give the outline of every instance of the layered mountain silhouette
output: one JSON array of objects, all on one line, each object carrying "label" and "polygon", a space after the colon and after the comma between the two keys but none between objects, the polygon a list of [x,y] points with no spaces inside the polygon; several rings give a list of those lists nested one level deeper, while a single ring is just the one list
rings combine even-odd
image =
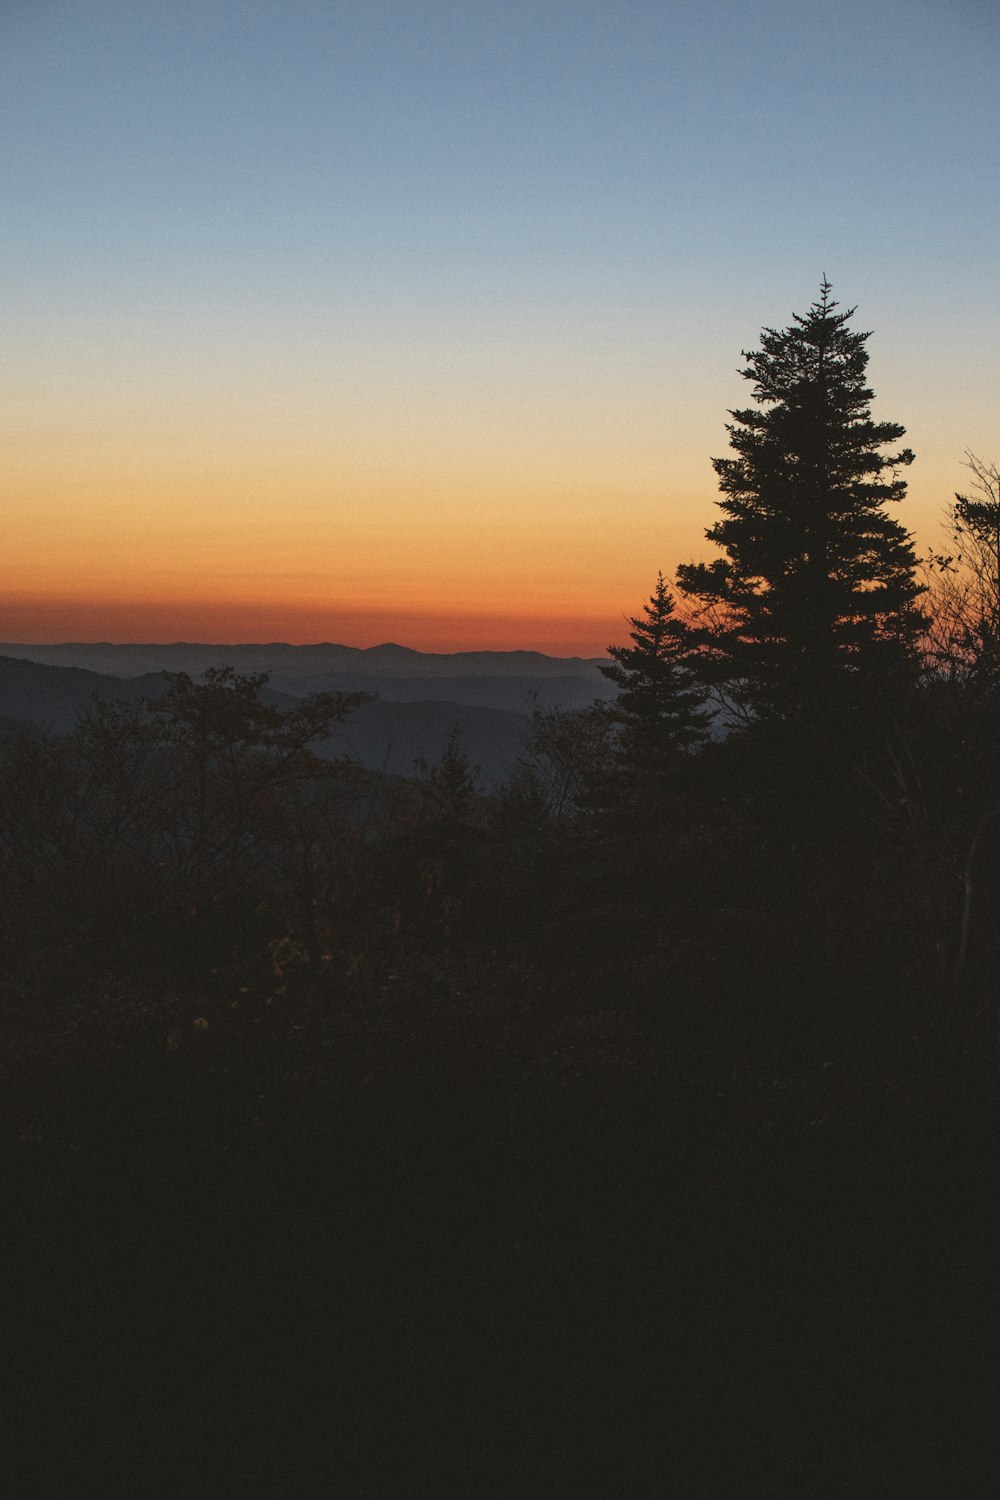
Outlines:
[{"label": "layered mountain silhouette", "polygon": [[429,654],[391,645],[364,650],[333,645],[210,646],[182,643],[164,646],[71,643],[57,646],[0,645],[0,719],[37,724],[60,734],[69,731],[92,698],[133,701],[160,696],[164,686],[162,670],[199,673],[211,666],[231,665],[241,672],[268,671],[271,675],[264,698],[284,707],[313,692],[368,692],[379,696],[350,715],[326,747],[331,754],[354,754],[367,767],[392,774],[411,775],[418,756],[432,763],[440,758],[452,730],[457,730],[463,749],[488,783],[505,775],[523,749],[532,707],[578,709],[609,693],[596,660],[551,658],[535,652]]},{"label": "layered mountain silhouette", "polygon": [[391,642],[365,649],[330,643],[295,645],[278,642],[255,644],[210,644],[179,642],[163,644],[117,644],[102,642],[49,644],[0,643],[0,655],[56,666],[71,666],[112,675],[131,677],[162,670],[201,672],[210,667],[228,663],[242,673],[265,671],[276,676],[303,678],[345,673],[392,679],[489,677],[539,679],[558,677],[582,677],[600,684],[599,664],[605,658],[551,657],[535,651],[424,653]]}]

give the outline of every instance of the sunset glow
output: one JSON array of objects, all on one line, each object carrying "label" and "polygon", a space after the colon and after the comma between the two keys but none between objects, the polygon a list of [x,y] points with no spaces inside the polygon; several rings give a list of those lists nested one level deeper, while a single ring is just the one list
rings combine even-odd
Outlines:
[{"label": "sunset glow", "polygon": [[[491,11],[400,5],[368,23],[337,4],[159,6],[15,6],[5,10],[2,109],[11,165],[5,247],[5,435],[0,639],[398,642],[429,650],[530,647],[558,654],[600,654],[663,571],[705,552],[717,494],[710,458],[726,453],[726,411],[749,396],[735,371],[764,324],[781,325],[811,303],[824,270],[870,340],[877,415],[904,423],[916,455],[904,519],[925,551],[962,472],[965,447],[994,456],[1000,359],[992,278],[997,208],[981,191],[990,124],[969,75],[983,71],[998,29],[984,7],[907,6],[912,46],[890,78],[882,64],[895,39],[893,10],[839,0],[818,70],[788,90],[821,25],[793,4],[689,10],[628,6],[612,26],[599,6]],[[748,153],[745,80],[752,74],[759,117]],[[844,72],[852,78],[851,109],[840,107]]]}]

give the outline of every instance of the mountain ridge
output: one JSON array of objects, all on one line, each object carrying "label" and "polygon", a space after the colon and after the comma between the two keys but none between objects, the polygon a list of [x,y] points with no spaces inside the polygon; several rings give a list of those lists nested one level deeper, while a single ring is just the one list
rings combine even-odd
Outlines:
[{"label": "mountain ridge", "polygon": [[[376,697],[352,712],[321,747],[322,753],[334,756],[354,754],[367,769],[410,776],[419,757],[433,764],[443,754],[453,729],[459,733],[461,747],[488,784],[505,776],[523,753],[530,726],[530,710],[461,702],[428,695],[409,702]],[[26,722],[61,735],[70,732],[93,700],[138,702],[159,697],[168,686],[161,671],[124,679],[78,667],[58,666],[0,655],[0,728]],[[283,708],[293,707],[300,697],[267,685],[261,692],[264,700]],[[442,679],[427,679],[439,692]]]},{"label": "mountain ridge", "polygon": [[231,665],[242,672],[265,671],[291,676],[309,676],[338,671],[358,671],[375,676],[420,677],[491,676],[581,676],[601,681],[598,669],[604,658],[554,657],[533,650],[426,653],[390,641],[367,649],[326,642],[298,645],[283,642],[218,644],[193,642],[147,643],[75,642],[37,643],[0,642],[0,655],[51,666],[76,667],[126,678],[160,670],[204,671],[209,666]]}]

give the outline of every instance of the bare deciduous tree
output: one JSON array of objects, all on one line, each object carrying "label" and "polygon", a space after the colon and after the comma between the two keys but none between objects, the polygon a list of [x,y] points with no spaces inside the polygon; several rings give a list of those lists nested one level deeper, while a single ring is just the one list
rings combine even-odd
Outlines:
[{"label": "bare deciduous tree", "polygon": [[967,449],[966,466],[974,477],[970,495],[957,493],[944,518],[949,551],[932,554],[927,563],[933,607],[928,636],[928,651],[937,669],[950,677],[977,681],[982,687],[1000,682],[1000,470],[995,462],[986,462]]}]

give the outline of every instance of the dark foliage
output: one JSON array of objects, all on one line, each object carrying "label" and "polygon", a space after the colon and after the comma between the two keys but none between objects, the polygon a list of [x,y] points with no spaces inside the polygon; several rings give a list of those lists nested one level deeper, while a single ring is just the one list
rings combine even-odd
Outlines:
[{"label": "dark foliage", "polygon": [[678,752],[704,743],[711,717],[705,708],[705,690],[697,667],[690,629],[675,613],[675,599],[660,572],[655,589],[639,617],[631,618],[630,646],[609,646],[610,663],[600,669],[618,691],[608,716],[617,727],[617,761],[624,783],[643,784],[669,767]]},{"label": "dark foliage", "polygon": [[[296,719],[260,713],[252,682],[223,673],[203,685],[182,681],[154,716],[102,707],[66,739],[15,731],[3,743],[0,836],[7,957],[2,984],[9,1217],[22,1245],[9,1259],[17,1420],[34,1444],[15,1456],[14,1493],[57,1496],[98,1474],[105,1493],[410,1493],[415,1463],[441,1495],[660,1493],[664,1472],[686,1493],[754,1493],[780,1472],[794,1492],[850,1491],[940,1472],[923,1443],[929,1418],[954,1420],[961,1380],[938,1378],[993,1314],[985,1277],[993,1211],[997,1020],[990,850],[980,841],[981,905],[974,906],[961,971],[963,852],[976,827],[965,800],[993,795],[964,762],[965,797],[950,788],[962,757],[948,735],[949,698],[927,691],[901,742],[853,766],[794,727],[771,723],[684,757],[641,797],[554,807],[522,784],[484,796],[458,741],[412,780],[371,783],[346,764],[315,764],[308,746],[330,708]],[[571,764],[571,719],[561,718],[549,748]],[[936,1336],[926,1326],[927,1299],[948,1310]]]}]

